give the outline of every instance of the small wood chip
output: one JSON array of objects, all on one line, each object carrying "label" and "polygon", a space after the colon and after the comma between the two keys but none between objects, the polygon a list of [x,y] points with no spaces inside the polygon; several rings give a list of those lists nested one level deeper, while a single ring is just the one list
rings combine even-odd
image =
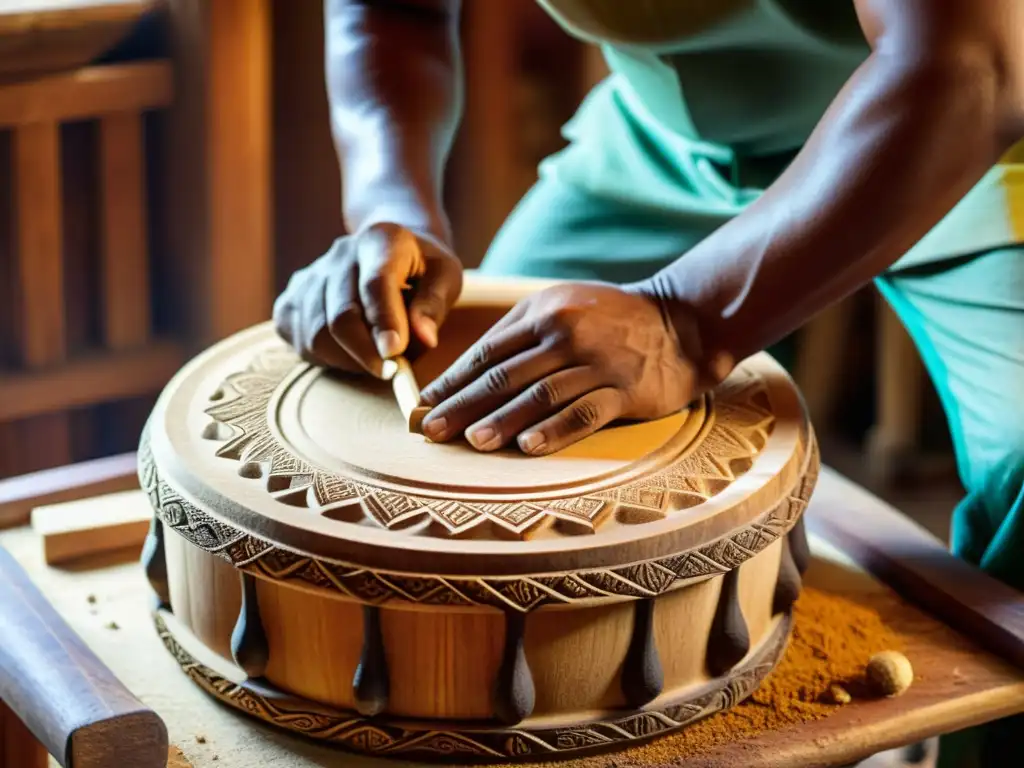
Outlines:
[{"label": "small wood chip", "polygon": [[172,745],[169,747],[167,768],[194,768],[188,760],[178,747]]},{"label": "small wood chip", "polygon": [[207,740],[205,736],[203,735],[197,735],[196,738],[197,743],[201,744],[205,744]]},{"label": "small wood chip", "polygon": [[829,696],[833,703],[840,705],[851,704],[852,698],[848,691],[840,685],[836,684],[832,684],[829,689]]}]

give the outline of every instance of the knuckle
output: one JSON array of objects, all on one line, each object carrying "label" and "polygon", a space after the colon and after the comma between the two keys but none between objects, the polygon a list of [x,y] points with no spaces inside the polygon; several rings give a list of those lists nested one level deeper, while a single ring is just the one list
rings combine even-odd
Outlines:
[{"label": "knuckle", "polygon": [[600,417],[600,409],[592,402],[588,400],[581,400],[573,406],[569,411],[567,419],[567,425],[573,431],[580,431],[590,429],[594,427],[598,424]]},{"label": "knuckle", "polygon": [[481,341],[475,347],[470,359],[470,365],[474,368],[486,366],[493,357],[493,349],[489,343]]},{"label": "knuckle", "polygon": [[350,323],[360,319],[363,314],[362,306],[357,303],[351,302],[340,306],[330,321],[332,328]]},{"label": "knuckle", "polygon": [[549,380],[542,380],[534,386],[531,394],[534,402],[545,408],[550,408],[557,404],[559,400],[559,393],[557,385]]},{"label": "knuckle", "polygon": [[322,256],[321,261],[331,265],[332,269],[336,268],[338,264],[351,260],[352,256],[352,249],[350,246],[350,239],[347,237],[340,237],[335,239],[329,248]]},{"label": "knuckle", "polygon": [[507,370],[502,365],[489,370],[485,378],[484,385],[487,391],[491,394],[501,394],[507,391],[510,383],[510,378]]},{"label": "knuckle", "polygon": [[574,307],[559,307],[544,314],[540,320],[541,331],[543,335],[563,342],[569,340],[574,335],[580,319],[580,312]]},{"label": "knuckle", "polygon": [[387,281],[385,274],[381,271],[372,271],[364,278],[363,283],[365,290],[372,295],[378,295],[382,294],[386,287]]}]

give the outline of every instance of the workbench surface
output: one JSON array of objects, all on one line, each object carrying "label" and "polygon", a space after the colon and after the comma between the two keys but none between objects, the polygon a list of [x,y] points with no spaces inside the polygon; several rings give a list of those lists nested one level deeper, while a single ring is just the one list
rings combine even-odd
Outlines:
[{"label": "workbench surface", "polygon": [[[906,603],[821,539],[810,537],[815,558],[805,580],[808,585],[876,608],[886,622],[907,638],[907,653],[919,677],[909,691],[897,699],[853,703],[820,721],[764,735],[675,764],[682,768],[715,768],[740,765],[750,768],[800,768],[844,765],[878,752],[1024,710],[1024,673],[995,657],[933,618]],[[150,613],[151,592],[140,567],[135,561],[116,563],[83,562],[63,569],[44,565],[40,538],[26,527],[0,532],[0,543],[11,552],[58,611],[134,694],[164,718],[171,738],[196,768],[296,768],[333,766],[409,768],[417,764],[350,755],[276,731],[213,701],[186,677],[156,635]],[[808,513],[839,490],[847,492],[846,481],[825,470]],[[595,768],[631,764],[628,750],[587,760]]]}]

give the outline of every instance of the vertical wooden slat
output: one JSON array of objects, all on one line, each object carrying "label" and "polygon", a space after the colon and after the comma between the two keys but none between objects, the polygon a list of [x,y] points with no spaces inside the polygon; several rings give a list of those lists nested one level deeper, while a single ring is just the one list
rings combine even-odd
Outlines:
[{"label": "vertical wooden slat", "polygon": [[147,218],[145,206],[143,123],[141,113],[126,112],[105,116],[100,122],[100,147],[102,206],[102,242],[103,330],[105,346],[114,349],[123,349],[144,344],[150,336],[150,287],[147,245]]},{"label": "vertical wooden slat", "polygon": [[174,283],[176,298],[170,313],[177,316],[195,342],[204,345],[250,325],[270,318],[273,297],[272,268],[271,151],[270,0],[168,0],[168,26],[175,68],[176,98],[167,116],[166,197],[168,278]]},{"label": "vertical wooden slat", "polygon": [[463,56],[465,60],[466,105],[453,159],[457,175],[457,187],[452,213],[457,249],[466,266],[477,266],[503,221],[514,206],[518,195],[515,167],[515,102],[511,97],[518,74],[517,55],[521,26],[519,22],[522,6],[518,3],[473,0],[464,4],[463,37]]},{"label": "vertical wooden slat", "polygon": [[23,362],[31,368],[60,361],[66,353],[65,311],[62,242],[62,199],[59,146],[59,126],[55,123],[41,123],[17,127],[14,134],[15,195],[18,263],[22,313],[22,329],[21,350]]},{"label": "vertical wooden slat", "polygon": [[210,236],[208,261],[210,271],[209,322],[208,332],[216,339],[270,318],[273,298],[271,160],[271,102],[270,0],[219,0],[208,3],[209,47],[208,91],[206,100],[207,156],[210,216]]},{"label": "vertical wooden slat", "polygon": [[[16,127],[13,144],[15,188],[14,192],[16,243],[20,297],[21,359],[27,367],[40,367],[61,362],[67,353],[62,238],[62,197],[59,142],[59,126],[55,123],[38,123]],[[44,451],[48,464],[67,463],[71,460],[70,424],[66,414],[57,414],[39,418],[19,427],[22,438],[19,450],[29,453]]]},{"label": "vertical wooden slat", "polygon": [[876,392],[877,406],[875,423],[869,432],[867,450],[871,480],[878,488],[884,488],[909,469],[908,464],[916,451],[919,433],[925,373],[920,354],[897,314],[887,302],[879,300],[877,306]]}]

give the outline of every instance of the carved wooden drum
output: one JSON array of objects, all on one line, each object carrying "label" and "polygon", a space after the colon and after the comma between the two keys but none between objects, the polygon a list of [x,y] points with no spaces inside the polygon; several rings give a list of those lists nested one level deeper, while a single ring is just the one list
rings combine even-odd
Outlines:
[{"label": "carved wooden drum", "polygon": [[[658,736],[735,704],[753,691],[782,655],[808,555],[801,517],[817,476],[818,456],[801,398],[786,373],[766,354],[749,359],[714,393],[680,413],[649,423],[614,425],[553,456],[532,459],[514,450],[480,455],[464,443],[437,445],[409,432],[388,383],[336,374],[301,362],[266,324],[224,340],[189,363],[166,388],[149,420],[140,449],[140,476],[156,515],[143,560],[158,599],[157,628],[167,647],[198,686],[225,703],[276,726],[362,752],[453,760],[552,757]],[[469,274],[461,300],[447,322],[441,345],[414,364],[420,383],[428,382],[538,282],[494,283]]]}]

